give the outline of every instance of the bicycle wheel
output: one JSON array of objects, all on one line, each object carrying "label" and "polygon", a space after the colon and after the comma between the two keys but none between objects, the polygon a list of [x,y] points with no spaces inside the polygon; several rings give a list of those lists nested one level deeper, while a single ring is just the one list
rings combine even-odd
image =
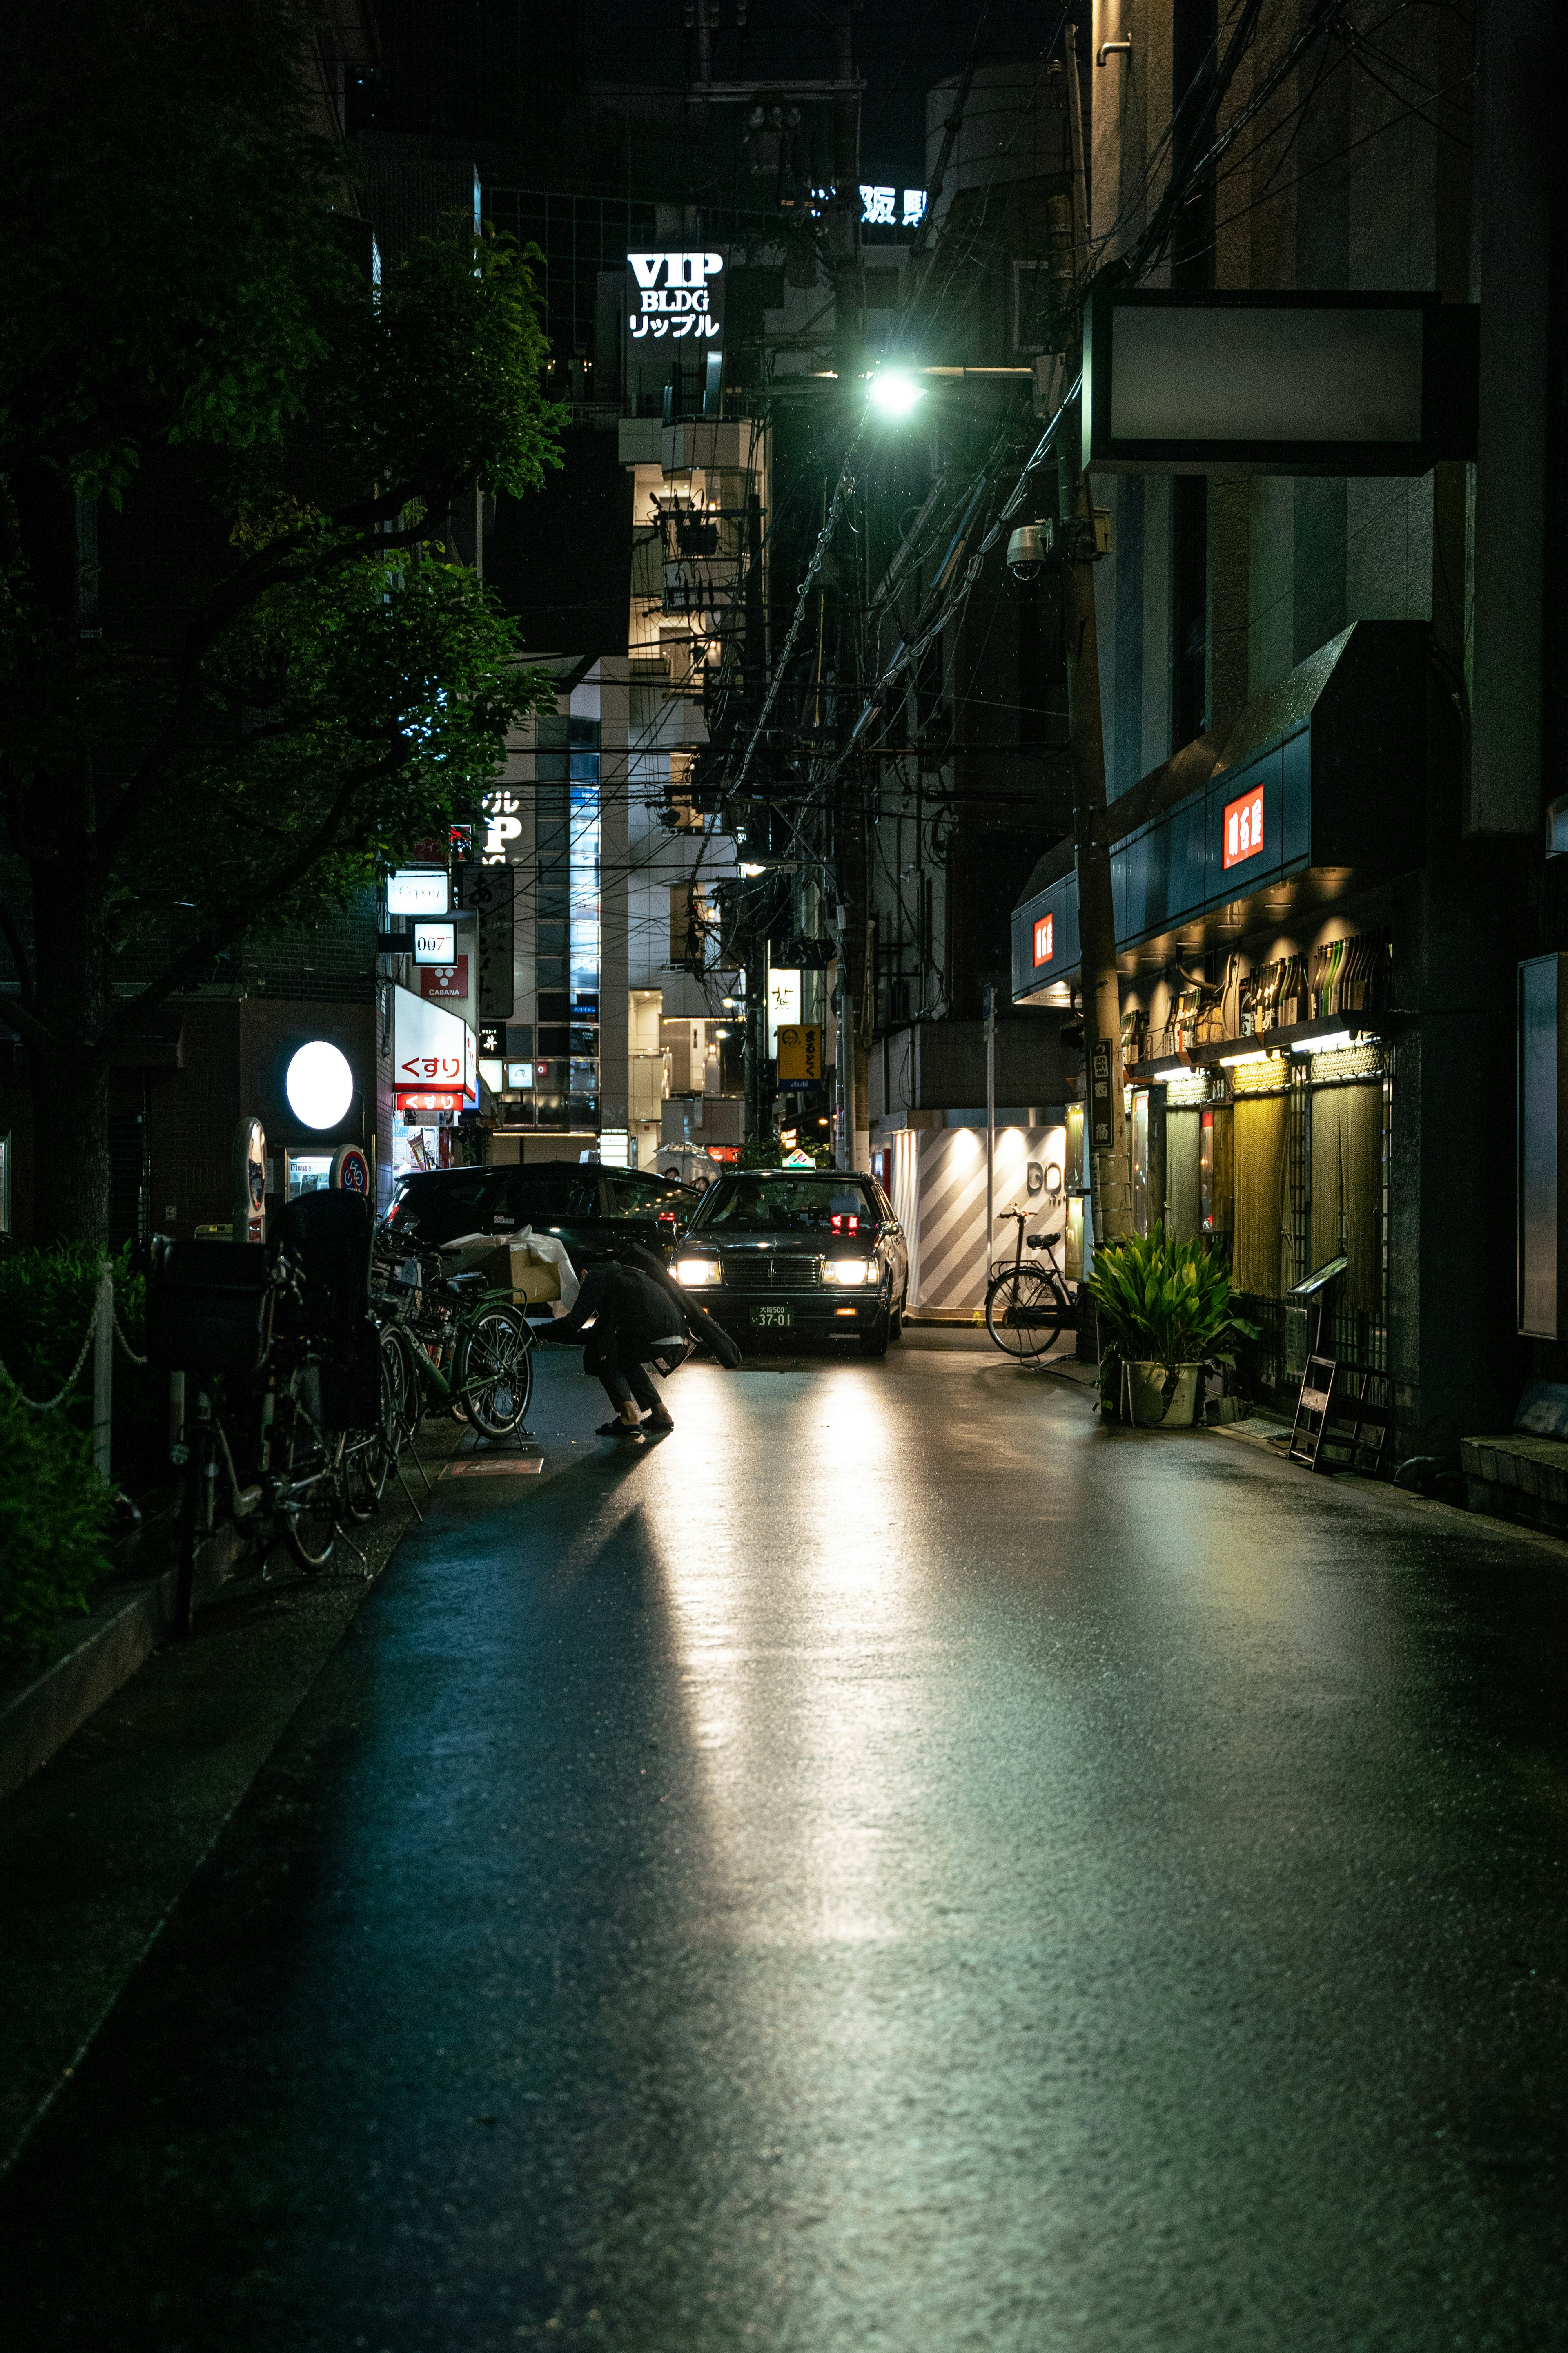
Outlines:
[{"label": "bicycle wheel", "polygon": [[282,1478],[287,1488],[309,1482],[297,1502],[289,1497],[282,1515],[288,1548],[300,1567],[310,1573],[326,1567],[334,1548],[342,1505],[339,1490],[342,1440],[325,1440],[305,1412],[292,1404],[282,1450]]},{"label": "bicycle wheel", "polygon": [[523,1423],[531,1394],[531,1341],[525,1317],[510,1305],[494,1305],[481,1310],[461,1333],[455,1354],[453,1385],[468,1420],[479,1434],[491,1438],[508,1437]]},{"label": "bicycle wheel", "polygon": [[415,1360],[415,1344],[402,1325],[387,1325],[382,1330],[381,1342],[391,1382],[395,1425],[395,1453],[415,1440],[424,1411],[423,1386]]},{"label": "bicycle wheel", "polygon": [[1021,1359],[1040,1356],[1053,1345],[1060,1329],[1064,1309],[1061,1296],[1048,1278],[1029,1267],[1013,1268],[994,1279],[987,1290],[985,1304],[986,1329],[994,1341],[1004,1352]]},{"label": "bicycle wheel", "polygon": [[343,1458],[344,1498],[349,1517],[357,1522],[368,1520],[377,1510],[402,1443],[399,1412],[399,1386],[404,1362],[402,1351],[389,1331],[382,1332],[379,1366],[380,1411],[374,1427],[349,1433]]},{"label": "bicycle wheel", "polygon": [[202,1546],[212,1535],[216,1517],[216,1445],[211,1422],[199,1423],[187,1440],[189,1449],[181,1482],[176,1514],[176,1557],[177,1570],[174,1630],[178,1640],[188,1637],[192,1630],[195,1566]]}]

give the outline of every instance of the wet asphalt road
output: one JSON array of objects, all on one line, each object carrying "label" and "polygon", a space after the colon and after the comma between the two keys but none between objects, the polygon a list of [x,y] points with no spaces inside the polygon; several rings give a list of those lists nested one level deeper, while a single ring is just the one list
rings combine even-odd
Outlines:
[{"label": "wet asphalt road", "polygon": [[1345,1483],[1312,1481],[1231,1440],[1102,1432],[1080,1390],[1016,1373],[990,1353],[907,1345],[887,1363],[680,1374],[673,1438],[635,1451],[589,1438],[599,1392],[554,1358],[534,1410],[546,1475],[452,1482],[365,1606],[9,2182],[0,2300],[12,2346],[469,2353],[529,2345],[635,2353],[1144,2352],[1568,2347],[1568,1781],[1564,1755],[1568,1556]]}]

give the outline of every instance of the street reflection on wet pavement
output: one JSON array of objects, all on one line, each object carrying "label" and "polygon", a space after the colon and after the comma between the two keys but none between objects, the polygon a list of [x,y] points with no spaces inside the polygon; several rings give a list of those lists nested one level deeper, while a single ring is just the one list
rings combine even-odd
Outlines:
[{"label": "street reflection on wet pavement", "polygon": [[598,1392],[564,1356],[548,1365],[534,1411],[544,1475],[444,1482],[12,2175],[0,2292],[14,2345],[479,2353],[526,2344],[637,2353],[907,2353],[1567,2346],[1565,1552],[1357,1483],[1312,1479],[1233,1439],[1101,1430],[1086,1390],[915,1333],[888,1360],[686,1368],[669,1389],[679,1427],[657,1445],[594,1440]]}]

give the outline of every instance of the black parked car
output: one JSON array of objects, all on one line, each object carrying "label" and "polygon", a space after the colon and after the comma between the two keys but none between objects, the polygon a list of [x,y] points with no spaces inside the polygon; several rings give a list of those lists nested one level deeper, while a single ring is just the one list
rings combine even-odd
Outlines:
[{"label": "black parked car", "polygon": [[902,1230],[882,1189],[873,1177],[841,1171],[783,1169],[723,1174],[707,1189],[688,1229],[675,1262],[676,1278],[743,1348],[768,1335],[858,1338],[862,1354],[880,1357],[899,1336],[907,1305],[909,1259]]},{"label": "black parked car", "polygon": [[387,1229],[432,1248],[472,1233],[508,1233],[523,1226],[561,1238],[578,1272],[626,1239],[657,1250],[668,1259],[701,1197],[695,1190],[653,1174],[565,1161],[412,1173],[402,1179],[387,1212]]}]

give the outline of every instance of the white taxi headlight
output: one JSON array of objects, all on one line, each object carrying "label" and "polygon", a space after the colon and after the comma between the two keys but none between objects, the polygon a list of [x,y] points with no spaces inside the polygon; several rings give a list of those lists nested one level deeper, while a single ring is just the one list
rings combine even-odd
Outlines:
[{"label": "white taxi headlight", "polygon": [[691,1288],[718,1283],[721,1278],[721,1268],[718,1261],[706,1259],[686,1258],[677,1261],[675,1271],[677,1280],[684,1287]]},{"label": "white taxi headlight", "polygon": [[841,1258],[828,1261],[825,1271],[827,1280],[844,1286],[861,1285],[873,1279],[876,1271],[875,1261],[859,1258]]}]

